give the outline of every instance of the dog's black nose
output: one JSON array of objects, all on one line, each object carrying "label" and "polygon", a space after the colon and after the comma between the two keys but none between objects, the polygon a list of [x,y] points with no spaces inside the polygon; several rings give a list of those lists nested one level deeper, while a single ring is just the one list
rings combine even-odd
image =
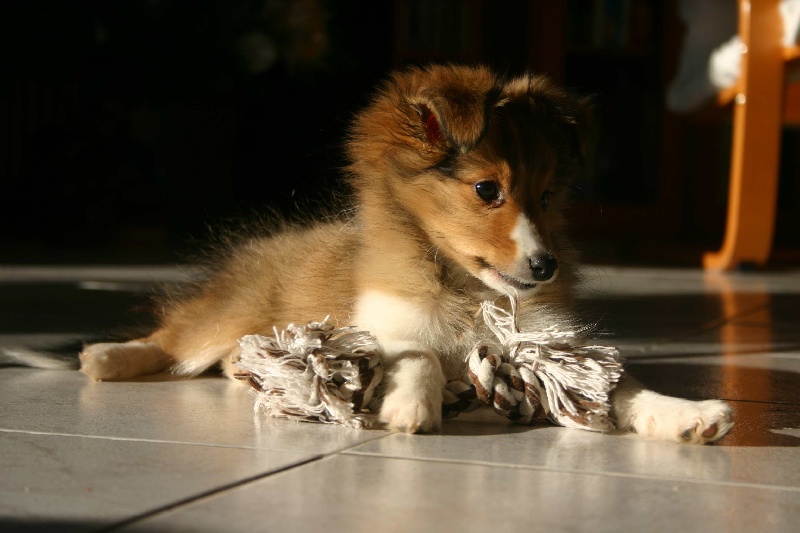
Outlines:
[{"label": "dog's black nose", "polygon": [[555,273],[558,267],[558,263],[555,257],[550,254],[544,254],[531,258],[530,264],[534,280],[541,282],[543,282],[551,279]]}]

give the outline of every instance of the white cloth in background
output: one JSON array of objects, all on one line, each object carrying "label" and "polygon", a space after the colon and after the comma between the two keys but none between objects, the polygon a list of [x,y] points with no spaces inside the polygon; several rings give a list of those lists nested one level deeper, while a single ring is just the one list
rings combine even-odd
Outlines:
[{"label": "white cloth in background", "polygon": [[[686,28],[681,47],[677,74],[667,88],[666,104],[669,110],[678,113],[689,113],[705,105],[721,90],[734,84],[740,76],[741,41],[738,36],[737,5],[736,0],[680,0],[678,5],[680,17]],[[789,46],[797,43],[800,24],[800,0],[781,0],[779,8],[784,22],[784,45]]]}]

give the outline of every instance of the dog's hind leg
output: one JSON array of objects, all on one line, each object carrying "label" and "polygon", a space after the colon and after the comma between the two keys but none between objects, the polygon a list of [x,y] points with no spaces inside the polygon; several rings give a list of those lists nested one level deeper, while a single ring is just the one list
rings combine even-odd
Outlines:
[{"label": "dog's hind leg", "polygon": [[[222,361],[230,361],[238,352],[237,340],[246,332],[260,332],[258,323],[254,324],[235,314],[226,321],[220,321],[219,316],[226,316],[226,302],[214,295],[201,294],[197,297],[166,307],[160,327],[147,337],[120,343],[99,343],[86,346],[80,355],[81,371],[96,381],[122,381],[145,375],[168,371],[179,376],[196,376]],[[229,363],[224,369],[231,376],[235,371]]]},{"label": "dog's hind leg", "polygon": [[201,338],[183,339],[165,327],[146,338],[120,343],[101,343],[87,345],[80,355],[81,371],[91,378],[98,381],[121,381],[141,376],[167,371],[184,376],[196,376],[219,362],[223,362],[223,370],[231,378],[236,370],[232,363],[232,358],[238,351],[238,346],[235,341],[229,342],[218,340],[214,342]]},{"label": "dog's hind leg", "polygon": [[619,429],[631,431],[647,437],[683,443],[702,444],[716,441],[728,433],[733,426],[732,410],[725,402],[718,400],[695,401],[661,395],[646,389],[634,379],[626,375],[616,389],[612,397],[613,412]]},{"label": "dog's hind leg", "polygon": [[99,343],[87,345],[80,354],[81,372],[97,381],[120,381],[144,375],[159,373],[172,365],[173,361],[153,337],[119,343]]}]

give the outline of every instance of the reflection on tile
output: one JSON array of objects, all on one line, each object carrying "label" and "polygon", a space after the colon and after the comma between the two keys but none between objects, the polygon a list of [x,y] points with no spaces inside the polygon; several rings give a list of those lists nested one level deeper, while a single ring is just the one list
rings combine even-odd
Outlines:
[{"label": "reflection on tile", "polygon": [[[735,450],[745,459],[755,455],[763,449],[771,448],[777,452],[774,459],[775,467],[782,469],[786,472],[798,472],[800,461],[791,459],[796,449],[800,448],[800,409],[797,405],[776,403],[750,402],[731,402],[736,423],[733,429],[720,443]],[[795,487],[800,488],[796,483]]]},{"label": "reflection on tile", "polygon": [[733,400],[787,403],[800,405],[800,357],[793,355],[760,354],[754,355],[652,358],[648,357],[629,361],[627,367],[628,372],[647,385],[661,393],[695,399],[721,398]]},{"label": "reflection on tile", "polygon": [[[658,392],[698,399],[727,398],[735,411],[736,427],[717,445],[697,447],[650,441],[627,435],[604,435],[549,426],[532,428],[514,426],[488,409],[447,421],[441,434],[416,436],[268,419],[252,414],[253,398],[242,388],[218,377],[179,381],[155,377],[127,383],[90,383],[81,373],[0,368],[0,530],[37,523],[53,528],[107,526],[139,516],[131,530],[301,530],[438,531],[532,529],[612,531],[671,530],[793,531],[800,522],[800,310],[800,272],[712,275],[695,270],[641,269],[591,267],[578,301],[579,310],[611,335],[598,338],[600,343],[617,345],[628,359],[628,370]],[[127,326],[145,316],[146,289],[162,278],[182,281],[183,272],[140,269],[5,270],[0,266],[0,343],[44,347]]]},{"label": "reflection on tile", "polygon": [[732,481],[775,487],[800,487],[800,439],[783,433],[773,433],[771,429],[800,428],[800,411],[779,406],[735,402],[733,406],[737,420],[758,420],[738,427],[718,445],[701,447],[647,440],[631,435],[610,435],[551,426],[524,428],[508,424],[488,409],[479,415],[448,421],[441,435],[413,436],[397,434],[350,449],[344,453],[424,460],[531,467],[560,471],[655,477],[671,480],[714,482]]},{"label": "reflection on tile", "polygon": [[309,454],[217,447],[5,432],[0,433],[0,522],[20,522],[91,528],[105,526],[234,484],[311,459]]},{"label": "reflection on tile", "polygon": [[741,294],[770,292],[791,295],[800,294],[800,270],[794,270],[746,273],[742,272],[716,273],[693,269],[655,268],[640,268],[587,265],[579,271],[583,281],[582,294],[601,296],[611,294],[650,295],[664,294],[669,295],[711,293],[725,291],[735,292]]},{"label": "reflection on tile", "polygon": [[750,342],[742,341],[735,344],[724,344],[719,342],[717,333],[710,332],[701,336],[688,337],[683,340],[648,344],[631,342],[620,343],[618,347],[625,358],[630,361],[641,359],[664,359],[693,358],[698,359],[707,357],[712,358],[719,356],[758,356],[767,354],[780,356],[800,353],[800,345],[794,342],[784,342],[754,339]]},{"label": "reflection on tile", "polygon": [[329,453],[383,435],[381,431],[363,431],[323,424],[309,424],[267,418],[253,413],[254,402],[247,389],[226,379],[213,377],[175,381],[107,382],[99,383],[91,382],[81,373],[8,368],[0,371],[0,401],[3,405],[0,428],[9,429],[133,439],[248,447],[284,451],[312,451],[318,453]]},{"label": "reflection on tile", "polygon": [[712,519],[714,529],[747,531],[784,528],[800,519],[796,491],[782,491],[738,484],[717,485],[626,476],[614,477],[580,473],[544,471],[525,468],[502,468],[471,464],[461,464],[345,455],[314,462],[202,501],[142,521],[125,530],[226,530],[323,531],[332,528],[342,531],[494,531],[498,530],[609,531],[643,531],[659,524],[679,532],[706,529]]}]

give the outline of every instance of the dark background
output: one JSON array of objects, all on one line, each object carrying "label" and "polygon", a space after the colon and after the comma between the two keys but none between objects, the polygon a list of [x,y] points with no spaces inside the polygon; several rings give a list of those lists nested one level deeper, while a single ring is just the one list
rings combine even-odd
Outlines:
[{"label": "dark background", "polygon": [[[573,231],[592,260],[698,265],[701,251],[718,247],[724,225],[730,109],[694,117],[676,117],[664,109],[664,89],[674,71],[681,31],[673,2],[634,0],[631,23],[622,39],[589,40],[593,2],[410,0],[364,2],[353,0],[206,0],[202,2],[151,0],[104,2],[23,0],[0,3],[0,202],[0,263],[148,263],[180,261],[197,240],[206,239],[208,227],[231,224],[259,213],[311,214],[345,191],[340,174],[342,137],[351,118],[391,68],[432,61],[485,62],[513,75],[526,69],[547,73],[574,91],[594,96],[596,120],[586,177],[577,184]],[[784,161],[776,257],[791,262],[798,245],[797,201],[798,135],[788,132],[784,141]]]}]

